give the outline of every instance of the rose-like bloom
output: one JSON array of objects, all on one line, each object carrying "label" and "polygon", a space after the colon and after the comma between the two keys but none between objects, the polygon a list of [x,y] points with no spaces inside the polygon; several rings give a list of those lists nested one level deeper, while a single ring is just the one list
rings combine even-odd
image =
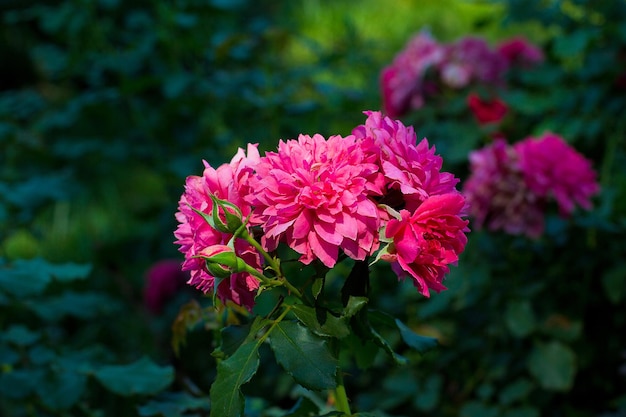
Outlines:
[{"label": "rose-like bloom", "polygon": [[428,70],[437,66],[444,57],[444,47],[437,42],[426,32],[422,32],[412,38],[401,52],[397,54],[392,63],[382,70],[380,80],[384,109],[386,114],[391,117],[399,117],[411,109],[419,109],[424,105],[426,96],[431,88],[425,78]]},{"label": "rose-like bloom", "polygon": [[367,119],[365,124],[356,127],[352,133],[357,139],[373,139],[375,146],[370,148],[375,154],[376,162],[385,176],[384,195],[380,202],[388,205],[395,209],[405,208],[413,213],[428,196],[443,194],[456,191],[456,185],[459,181],[451,173],[441,172],[443,162],[441,157],[435,154],[435,147],[429,147],[428,139],[423,139],[418,143],[414,129],[377,112],[366,111]]},{"label": "rose-like bloom", "polygon": [[478,123],[482,125],[490,123],[496,123],[501,121],[507,113],[508,108],[505,102],[498,98],[495,98],[491,100],[482,100],[477,94],[473,93],[468,95],[467,99],[467,103]]},{"label": "rose-like bloom", "polygon": [[445,58],[439,63],[439,71],[447,76],[441,79],[449,86],[453,88],[461,88],[467,86],[470,82],[475,81],[481,83],[496,85],[501,83],[504,72],[506,68],[506,62],[502,56],[495,51],[492,50],[484,39],[476,37],[465,37],[452,44],[446,46]]},{"label": "rose-like bloom", "polygon": [[173,298],[181,287],[189,278],[189,274],[181,270],[181,262],[173,259],[166,259],[155,263],[145,272],[145,281],[143,291],[143,299],[146,309],[153,314],[158,314],[162,311],[165,304]]},{"label": "rose-like bloom", "polygon": [[255,192],[248,195],[247,201],[255,207],[252,223],[261,226],[264,232],[262,243],[268,251],[273,251],[281,240],[301,255],[300,261],[307,264],[318,258],[326,267],[333,267],[337,261],[340,249],[352,259],[363,260],[379,247],[378,232],[380,224],[376,204],[370,197],[381,194],[382,177],[376,164],[374,152],[367,149],[375,146],[371,140],[358,140],[353,136],[332,136],[325,140],[321,135],[300,135],[297,140],[279,141],[278,152],[268,152],[256,166],[256,176],[249,181]]},{"label": "rose-like bloom", "polygon": [[527,185],[535,194],[543,198],[553,197],[558,204],[561,215],[566,216],[570,215],[577,204],[586,209],[592,208],[591,197],[599,192],[599,186],[596,180],[596,174],[592,167],[591,162],[569,145],[558,135],[551,133],[547,133],[537,138],[529,137],[515,144],[515,150],[519,156],[520,166]]},{"label": "rose-like bloom", "polygon": [[388,248],[388,252],[383,259],[393,262],[391,266],[400,278],[410,276],[419,292],[429,298],[429,288],[438,292],[446,288],[442,283],[444,277],[449,271],[449,265],[455,265],[464,249],[467,242],[468,221],[461,218],[464,214],[465,200],[460,193],[449,193],[429,197],[412,213],[407,210],[400,210],[401,219],[391,218],[388,223],[385,232],[385,237],[393,240]]},{"label": "rose-like bloom", "polygon": [[[221,232],[211,227],[197,211],[210,215],[213,208],[211,195],[234,204],[240,209],[245,218],[250,212],[250,208],[242,198],[250,191],[247,180],[259,159],[259,155],[256,146],[249,144],[247,157],[241,149],[229,164],[224,164],[215,169],[204,161],[205,168],[202,176],[190,176],[186,179],[185,190],[179,201],[176,217],[179,224],[174,234],[177,239],[175,243],[180,245],[179,250],[186,256],[181,269],[191,272],[191,277],[188,283],[206,293],[216,291],[219,298],[224,302],[230,300],[249,309],[254,305],[254,299],[259,282],[248,273],[236,273],[221,281],[217,289],[214,288],[215,277],[208,272],[205,261],[198,257],[205,249],[217,245],[226,245],[233,235]],[[260,271],[262,267],[260,254],[249,244],[241,239],[235,239],[235,254]]]},{"label": "rose-like bloom", "polygon": [[499,44],[496,51],[506,60],[508,66],[519,66],[526,68],[538,64],[544,60],[544,56],[542,50],[529,42],[524,38],[519,36],[504,41]]},{"label": "rose-like bloom", "polygon": [[533,238],[539,237],[544,229],[544,201],[528,187],[519,163],[519,158],[514,148],[510,146],[502,139],[497,139],[491,144],[482,149],[471,152],[469,156],[470,168],[470,177],[464,182],[463,192],[468,200],[473,227],[478,230],[486,226],[490,230],[502,230],[512,235],[524,234]]}]

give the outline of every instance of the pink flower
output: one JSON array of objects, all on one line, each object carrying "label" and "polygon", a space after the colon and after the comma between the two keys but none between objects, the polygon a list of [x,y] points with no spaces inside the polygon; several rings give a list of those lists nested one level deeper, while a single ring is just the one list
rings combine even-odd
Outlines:
[{"label": "pink flower", "polygon": [[253,222],[261,226],[264,232],[262,243],[268,251],[273,251],[281,240],[301,255],[300,261],[307,264],[318,258],[327,267],[335,266],[340,249],[353,259],[362,260],[378,248],[378,231],[380,224],[376,203],[369,197],[381,194],[382,177],[375,162],[374,152],[368,149],[374,146],[371,140],[358,140],[353,136],[332,136],[326,140],[319,134],[312,136],[300,135],[297,140],[280,141],[277,152],[268,152],[256,166],[256,176],[249,181],[254,191],[247,196],[247,201],[255,207]]},{"label": "pink flower", "polygon": [[411,109],[419,109],[425,104],[425,96],[428,92],[429,88],[426,78],[428,70],[437,66],[444,57],[444,47],[437,42],[426,32],[421,32],[410,40],[404,50],[397,54],[392,63],[382,70],[380,80],[383,99],[383,107],[387,115],[391,117],[399,117]]},{"label": "pink flower", "polygon": [[470,231],[467,227],[468,221],[462,219],[465,202],[463,196],[457,193],[447,193],[447,194],[431,196],[422,203],[413,214],[406,209],[400,211],[401,219],[391,218],[386,226],[385,237],[392,240],[386,260],[393,262],[392,267],[401,279],[410,275],[419,292],[429,298],[429,288],[438,292],[445,289],[442,283],[444,277],[449,271],[449,264],[456,264],[467,242],[465,232]]},{"label": "pink flower", "polygon": [[376,153],[375,158],[385,179],[384,190],[384,197],[379,201],[396,209],[405,208],[412,212],[430,196],[455,192],[458,181],[451,173],[441,172],[443,162],[441,157],[435,154],[435,147],[429,148],[428,140],[424,139],[417,144],[417,137],[412,127],[403,125],[400,121],[394,120],[378,112],[366,111],[367,119],[364,125],[357,126],[352,133],[358,139],[370,138],[376,145],[371,149]]},{"label": "pink flower", "polygon": [[504,117],[508,111],[508,108],[505,102],[497,98],[497,97],[490,100],[483,100],[477,94],[473,93],[467,96],[467,103],[474,116],[480,125],[500,122]]},{"label": "pink flower", "polygon": [[174,297],[180,288],[189,278],[189,274],[181,270],[181,262],[173,259],[166,259],[155,263],[145,272],[145,282],[143,290],[143,296],[144,304],[148,311],[153,314],[159,314],[163,309],[164,305]]},{"label": "pink flower", "polygon": [[506,66],[506,62],[502,56],[496,52],[492,50],[484,39],[470,36],[461,39],[447,46],[445,56],[439,65],[439,71],[446,76],[441,79],[452,88],[461,88],[466,86],[473,81],[481,83],[496,85],[501,83]]},{"label": "pink flower", "polygon": [[528,42],[525,38],[518,36],[519,37],[514,37],[499,44],[497,48],[498,53],[506,60],[508,66],[518,65],[525,68],[532,66],[541,62],[545,59],[542,50]]},{"label": "pink flower", "polygon": [[558,135],[551,133],[547,133],[538,138],[529,137],[515,145],[515,149],[519,156],[520,166],[528,187],[537,195],[543,198],[553,197],[559,205],[559,210],[563,216],[570,215],[577,204],[586,209],[592,208],[591,197],[599,192],[599,186],[596,180],[596,174],[592,168],[591,162],[569,145]]},{"label": "pink flower", "polygon": [[[185,190],[180,199],[176,218],[179,224],[174,234],[177,239],[175,243],[180,245],[179,250],[186,256],[181,269],[192,272],[188,283],[206,293],[214,291],[215,277],[208,272],[205,261],[197,256],[208,247],[227,244],[233,234],[220,232],[210,226],[207,222],[196,210],[209,215],[214,207],[210,196],[214,195],[218,198],[231,202],[240,209],[244,217],[250,214],[250,208],[243,199],[250,190],[247,181],[259,159],[259,155],[256,146],[249,144],[247,157],[241,149],[229,164],[224,164],[215,169],[205,162],[205,169],[202,176],[189,176],[186,181]],[[251,309],[254,304],[254,297],[259,286],[258,281],[246,273],[235,273],[228,279],[221,281],[216,293],[223,302],[230,300]],[[238,238],[235,243],[235,253],[250,265],[261,271],[261,257],[250,244]]]},{"label": "pink flower", "polygon": [[467,198],[474,227],[480,229],[486,226],[490,230],[503,230],[510,234],[525,234],[530,237],[535,238],[540,236],[544,229],[544,200],[537,195],[529,188],[519,165],[519,158],[514,148],[510,146],[502,139],[497,139],[490,145],[484,148],[470,153],[470,175],[464,184],[463,191]]}]

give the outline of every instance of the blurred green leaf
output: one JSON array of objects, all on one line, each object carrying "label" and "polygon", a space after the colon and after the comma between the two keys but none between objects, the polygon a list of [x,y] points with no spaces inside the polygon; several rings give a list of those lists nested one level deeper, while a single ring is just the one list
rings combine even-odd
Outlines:
[{"label": "blurred green leaf", "polygon": [[500,414],[500,410],[496,407],[477,402],[470,402],[465,403],[461,408],[459,417],[498,417]]},{"label": "blurred green leaf", "polygon": [[518,338],[522,338],[530,334],[535,329],[536,321],[532,307],[529,300],[517,301],[511,301],[507,306],[504,316],[505,322],[512,335]]},{"label": "blurred green leaf", "polygon": [[38,369],[19,369],[0,373],[0,394],[3,398],[22,399],[34,392],[38,384],[44,377],[44,369],[36,368]]},{"label": "blurred green leaf", "polygon": [[205,412],[209,411],[209,399],[205,397],[196,397],[184,392],[164,392],[155,398],[149,401],[145,404],[138,407],[138,415],[142,417],[156,416],[171,417],[177,417],[182,416],[194,411]]},{"label": "blurred green leaf", "polygon": [[436,338],[423,336],[417,334],[398,319],[395,319],[395,322],[405,343],[409,346],[417,351],[421,354],[423,354],[437,347],[438,346],[438,342]]},{"label": "blurred green leaf", "polygon": [[86,388],[87,376],[72,369],[55,369],[50,372],[41,380],[36,384],[36,390],[43,403],[48,407],[54,410],[66,410],[72,407],[80,398],[83,394]]},{"label": "blurred green leaf", "polygon": [[540,413],[538,409],[528,406],[522,406],[522,407],[511,409],[506,411],[503,415],[503,417],[539,417]]},{"label": "blurred green leaf", "polygon": [[602,276],[602,284],[607,298],[614,304],[618,304],[626,294],[626,265],[620,264],[604,273]]},{"label": "blurred green leaf", "polygon": [[106,388],[114,393],[122,396],[143,395],[148,395],[155,394],[169,386],[172,382],[174,377],[174,369],[170,366],[159,366],[145,356],[140,359],[130,364],[124,365],[116,365],[102,366],[94,371],[94,375],[99,382]]},{"label": "blurred green leaf", "polygon": [[61,295],[53,297],[47,297],[41,300],[27,301],[27,305],[39,315],[42,319],[50,321],[57,321],[65,317],[69,316],[85,320],[103,316],[122,310],[122,305],[119,300],[105,294],[93,292],[84,292],[66,291]]},{"label": "blurred green leaf", "polygon": [[299,384],[311,390],[319,390],[332,388],[336,386],[337,359],[333,355],[324,339],[314,334],[307,328],[296,322],[288,321],[282,321],[276,325],[270,336],[270,345],[275,355],[277,361]]},{"label": "blurred green leaf", "polygon": [[537,380],[543,388],[558,391],[565,391],[571,388],[576,371],[576,357],[574,353],[568,346],[556,341],[546,343],[538,342],[534,345],[529,358],[528,365],[528,370]]},{"label": "blurred green leaf", "polygon": [[529,380],[524,378],[520,378],[509,384],[505,388],[500,391],[499,398],[499,402],[504,405],[508,405],[516,401],[519,401],[527,397],[533,388],[533,384]]},{"label": "blurred green leaf", "polygon": [[23,325],[18,324],[10,326],[6,331],[4,331],[1,337],[4,341],[11,343],[17,346],[29,346],[36,342],[41,338],[41,333],[32,331]]}]

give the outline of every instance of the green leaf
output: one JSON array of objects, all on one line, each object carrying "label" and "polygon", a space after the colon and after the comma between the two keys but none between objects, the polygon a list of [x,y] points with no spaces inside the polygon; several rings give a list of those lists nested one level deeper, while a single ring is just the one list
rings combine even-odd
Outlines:
[{"label": "green leaf", "polygon": [[142,417],[156,416],[171,417],[177,417],[185,415],[190,411],[208,411],[210,403],[208,397],[195,397],[187,393],[183,392],[178,393],[164,392],[154,399],[143,405],[138,408],[138,414]]},{"label": "green leaf", "polygon": [[169,386],[173,380],[174,376],[174,369],[170,366],[159,366],[145,356],[137,361],[127,365],[114,365],[104,366],[95,370],[94,375],[99,382],[106,388],[116,394],[124,396],[139,395],[148,395],[155,394]]},{"label": "green leaf", "polygon": [[352,317],[359,312],[362,308],[366,306],[368,302],[368,298],[364,297],[360,297],[350,296],[347,304],[345,308],[343,313],[344,317]]},{"label": "green leaf", "polygon": [[529,301],[525,300],[523,301],[513,301],[508,304],[504,316],[505,322],[509,330],[514,337],[522,338],[530,334],[535,329],[536,323],[535,316]]},{"label": "green leaf", "polygon": [[70,408],[81,398],[86,386],[87,376],[72,369],[61,369],[56,372],[50,372],[48,376],[37,382],[36,391],[44,404],[48,407],[55,410],[65,410]]},{"label": "green leaf", "polygon": [[398,319],[396,319],[395,322],[405,343],[412,348],[423,354],[433,349],[438,346],[438,342],[436,338],[428,337],[419,335],[414,332],[408,327]]},{"label": "green leaf", "polygon": [[527,396],[533,388],[533,383],[525,378],[521,378],[508,385],[501,391],[499,395],[499,399],[500,403],[504,405],[508,405],[516,401],[521,400]]},{"label": "green leaf", "polygon": [[287,414],[282,417],[305,417],[313,415],[316,413],[319,413],[320,409],[311,399],[304,397],[300,397],[294,406],[289,410],[288,414]]},{"label": "green leaf", "polygon": [[93,292],[80,292],[68,291],[59,296],[50,297],[40,300],[29,300],[26,304],[33,310],[43,319],[50,322],[57,321],[67,316],[71,316],[85,320],[120,311],[122,307],[119,301],[105,294]]},{"label": "green leaf", "polygon": [[210,390],[211,405],[211,417],[238,417],[243,415],[245,401],[240,389],[241,386],[250,380],[257,370],[259,365],[258,348],[260,344],[256,341],[252,341],[244,344],[229,358],[220,362],[217,369],[217,377]]},{"label": "green leaf", "polygon": [[[408,359],[395,352],[387,340],[375,329],[371,325],[368,318],[368,311],[362,310],[351,319],[351,325],[354,331],[362,340],[371,341],[376,345],[384,350],[394,361],[397,365],[404,365],[408,363]],[[385,321],[390,317],[381,313],[378,315],[385,318],[380,318],[380,320]],[[373,317],[377,318],[377,312],[372,312]],[[391,319],[391,324],[393,327],[393,319]]]},{"label": "green leaf", "polygon": [[12,267],[0,270],[0,290],[19,298],[31,296],[40,294],[44,291],[51,279],[49,264],[39,258],[31,260],[18,260],[13,263]]},{"label": "green leaf", "polygon": [[35,369],[21,369],[0,373],[0,397],[5,398],[19,399],[27,397],[30,393],[34,391],[39,381],[43,379],[44,375],[44,370],[39,368]]},{"label": "green leaf", "polygon": [[290,321],[285,321],[277,324],[270,335],[270,345],[278,362],[299,384],[311,390],[319,390],[332,388],[336,386],[337,359],[331,353],[326,341],[298,323]]},{"label": "green leaf", "polygon": [[459,416],[462,417],[496,417],[500,415],[499,411],[496,407],[488,405],[475,401],[468,402],[461,408]]},{"label": "green leaf", "polygon": [[[325,310],[317,310],[311,307],[300,304],[297,304],[293,306],[292,310],[300,322],[316,334],[320,336],[342,338],[348,335],[350,332],[349,328],[344,318],[336,317]],[[323,323],[320,323],[318,316],[319,311],[323,316]]]},{"label": "green leaf", "polygon": [[27,346],[31,345],[37,341],[41,337],[40,333],[32,331],[22,325],[13,325],[6,330],[2,336],[2,339],[17,346]]},{"label": "green leaf", "polygon": [[528,366],[530,372],[538,381],[543,388],[558,391],[566,391],[570,389],[573,383],[576,370],[575,355],[573,351],[568,347],[557,341],[553,341],[549,343],[536,343],[530,355]]},{"label": "green leaf", "polygon": [[618,304],[623,299],[626,294],[626,265],[620,265],[615,267],[606,272],[602,277],[602,284],[607,298],[614,304]]}]

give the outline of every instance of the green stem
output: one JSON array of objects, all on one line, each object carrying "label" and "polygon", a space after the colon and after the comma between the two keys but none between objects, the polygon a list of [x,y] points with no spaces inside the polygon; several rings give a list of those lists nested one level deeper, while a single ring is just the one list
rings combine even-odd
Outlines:
[{"label": "green stem", "polygon": [[352,416],[347,395],[344,384],[342,370],[338,369],[336,378],[337,382],[337,386],[334,391],[335,397],[336,406],[337,410],[343,412],[347,416]]}]

